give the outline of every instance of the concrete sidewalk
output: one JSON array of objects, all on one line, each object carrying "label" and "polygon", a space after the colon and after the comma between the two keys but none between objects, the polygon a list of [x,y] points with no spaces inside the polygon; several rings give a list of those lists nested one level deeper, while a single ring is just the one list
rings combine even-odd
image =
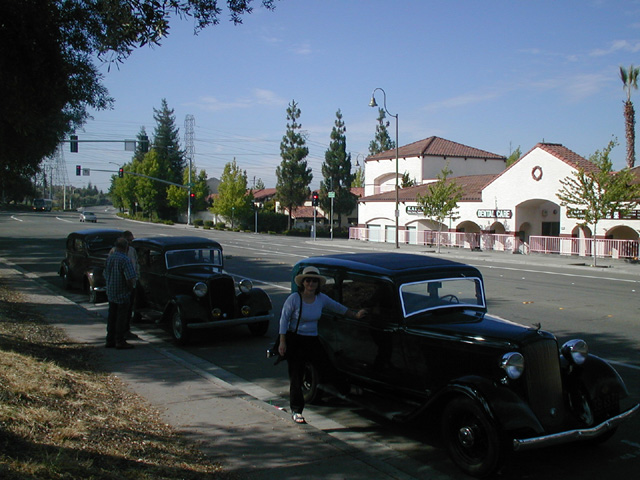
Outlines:
[{"label": "concrete sidewalk", "polygon": [[[245,382],[220,368],[147,334],[138,332],[141,338],[132,350],[104,349],[106,322],[102,317],[51,291],[45,283],[2,259],[0,263],[0,276],[10,286],[25,295],[31,306],[53,324],[61,328],[76,342],[96,347],[100,351],[103,368],[124,381],[130,390],[142,396],[161,411],[165,421],[199,444],[199,448],[214,461],[221,463],[225,471],[237,474],[239,478],[260,480],[305,479],[411,479],[419,478],[407,472],[415,472],[421,469],[415,462],[382,444],[370,441],[362,432],[344,432],[346,442],[323,431],[343,430],[342,426],[310,411],[305,413],[309,425],[295,425],[288,413],[277,406],[273,394],[256,385]],[[429,478],[451,478],[429,469]]]},{"label": "concrete sidewalk", "polygon": [[[287,403],[272,393],[159,339],[150,333],[136,331],[141,337],[133,350],[104,349],[106,322],[104,318],[57,294],[36,276],[24,272],[6,260],[0,258],[0,276],[11,286],[26,296],[33,307],[53,324],[63,328],[74,341],[96,347],[100,352],[104,368],[123,380],[131,390],[145,398],[162,412],[164,420],[193,440],[199,442],[199,446],[213,461],[221,463],[225,471],[237,474],[239,478],[261,480],[314,479],[393,479],[408,480],[420,478],[439,479],[466,478],[451,465],[446,474],[414,460],[367,436],[366,432],[351,431],[309,409],[304,411],[309,425],[294,425],[287,411],[281,409],[278,404]],[[608,269],[634,277],[640,273],[640,265],[619,260],[599,259],[603,268],[588,267],[584,259],[546,255],[531,256],[507,254],[503,252],[474,252],[452,249],[441,249],[443,257],[478,265],[488,260],[503,262],[519,269],[535,266],[559,267],[606,276]],[[342,240],[318,240],[313,243],[347,251],[369,250],[398,251],[393,244],[379,244]],[[432,248],[402,245],[399,251],[406,253],[433,253]]]}]

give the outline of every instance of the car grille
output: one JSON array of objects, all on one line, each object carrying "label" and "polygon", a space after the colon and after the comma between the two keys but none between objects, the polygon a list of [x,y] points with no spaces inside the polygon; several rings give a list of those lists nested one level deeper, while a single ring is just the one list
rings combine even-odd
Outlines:
[{"label": "car grille", "polygon": [[541,339],[522,348],[525,361],[525,370],[527,394],[532,409],[546,430],[553,431],[561,426],[564,416],[564,407],[558,350],[556,341],[552,339]]},{"label": "car grille", "polygon": [[216,278],[209,282],[208,289],[209,292],[210,306],[212,310],[216,308],[220,309],[222,312],[221,320],[233,318],[235,317],[235,284],[232,277],[225,276]]}]

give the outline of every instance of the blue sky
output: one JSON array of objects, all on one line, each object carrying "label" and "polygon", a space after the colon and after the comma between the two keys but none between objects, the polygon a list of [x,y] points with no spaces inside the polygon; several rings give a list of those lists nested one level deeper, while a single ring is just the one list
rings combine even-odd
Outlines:
[{"label": "blue sky", "polygon": [[[353,164],[363,160],[375,131],[377,110],[368,106],[372,91],[379,86],[386,91],[388,111],[399,116],[399,145],[404,145],[433,135],[506,156],[519,146],[524,153],[541,141],[560,143],[586,158],[616,137],[620,145],[613,150],[614,166],[621,169],[625,164],[623,102],[625,98],[618,66],[640,65],[640,1],[578,0],[559,1],[303,0],[279,0],[273,13],[256,4],[254,11],[238,27],[225,20],[194,37],[191,21],[176,21],[161,47],[138,49],[120,68],[102,68],[105,84],[116,101],[114,110],[98,112],[79,134],[80,139],[120,140],[134,138],[143,125],[151,136],[154,129],[153,111],[165,97],[175,116],[183,143],[185,115],[195,116],[195,164],[211,177],[220,177],[225,164],[235,159],[250,180],[261,178],[268,188],[276,185],[275,169],[281,162],[279,146],[286,129],[286,106],[294,99],[301,110],[300,123],[308,135],[309,163],[314,175],[312,189],[320,185],[322,164],[338,108],[343,114]],[[129,161],[131,154],[118,144],[84,143],[77,154],[64,151],[70,181],[75,187],[91,183],[107,191],[111,174],[102,172]],[[75,177],[75,164],[92,170],[90,176]],[[640,91],[631,96],[640,111]],[[395,135],[394,118],[390,118],[390,134]],[[383,96],[376,91],[376,101],[382,106]]]}]

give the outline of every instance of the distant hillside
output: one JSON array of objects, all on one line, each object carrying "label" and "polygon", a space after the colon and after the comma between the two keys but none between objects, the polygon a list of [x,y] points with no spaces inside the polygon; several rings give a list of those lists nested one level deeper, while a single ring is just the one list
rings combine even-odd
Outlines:
[{"label": "distant hillside", "polygon": [[220,180],[216,178],[212,177],[206,180],[208,187],[209,185],[210,194],[216,194],[218,193],[218,189],[220,182]]}]

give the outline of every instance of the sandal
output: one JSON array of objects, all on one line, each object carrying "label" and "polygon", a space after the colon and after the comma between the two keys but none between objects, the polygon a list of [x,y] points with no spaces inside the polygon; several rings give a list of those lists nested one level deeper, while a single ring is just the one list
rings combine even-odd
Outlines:
[{"label": "sandal", "polygon": [[298,413],[293,413],[292,418],[293,421],[298,424],[306,424],[306,422],[302,414]]}]

